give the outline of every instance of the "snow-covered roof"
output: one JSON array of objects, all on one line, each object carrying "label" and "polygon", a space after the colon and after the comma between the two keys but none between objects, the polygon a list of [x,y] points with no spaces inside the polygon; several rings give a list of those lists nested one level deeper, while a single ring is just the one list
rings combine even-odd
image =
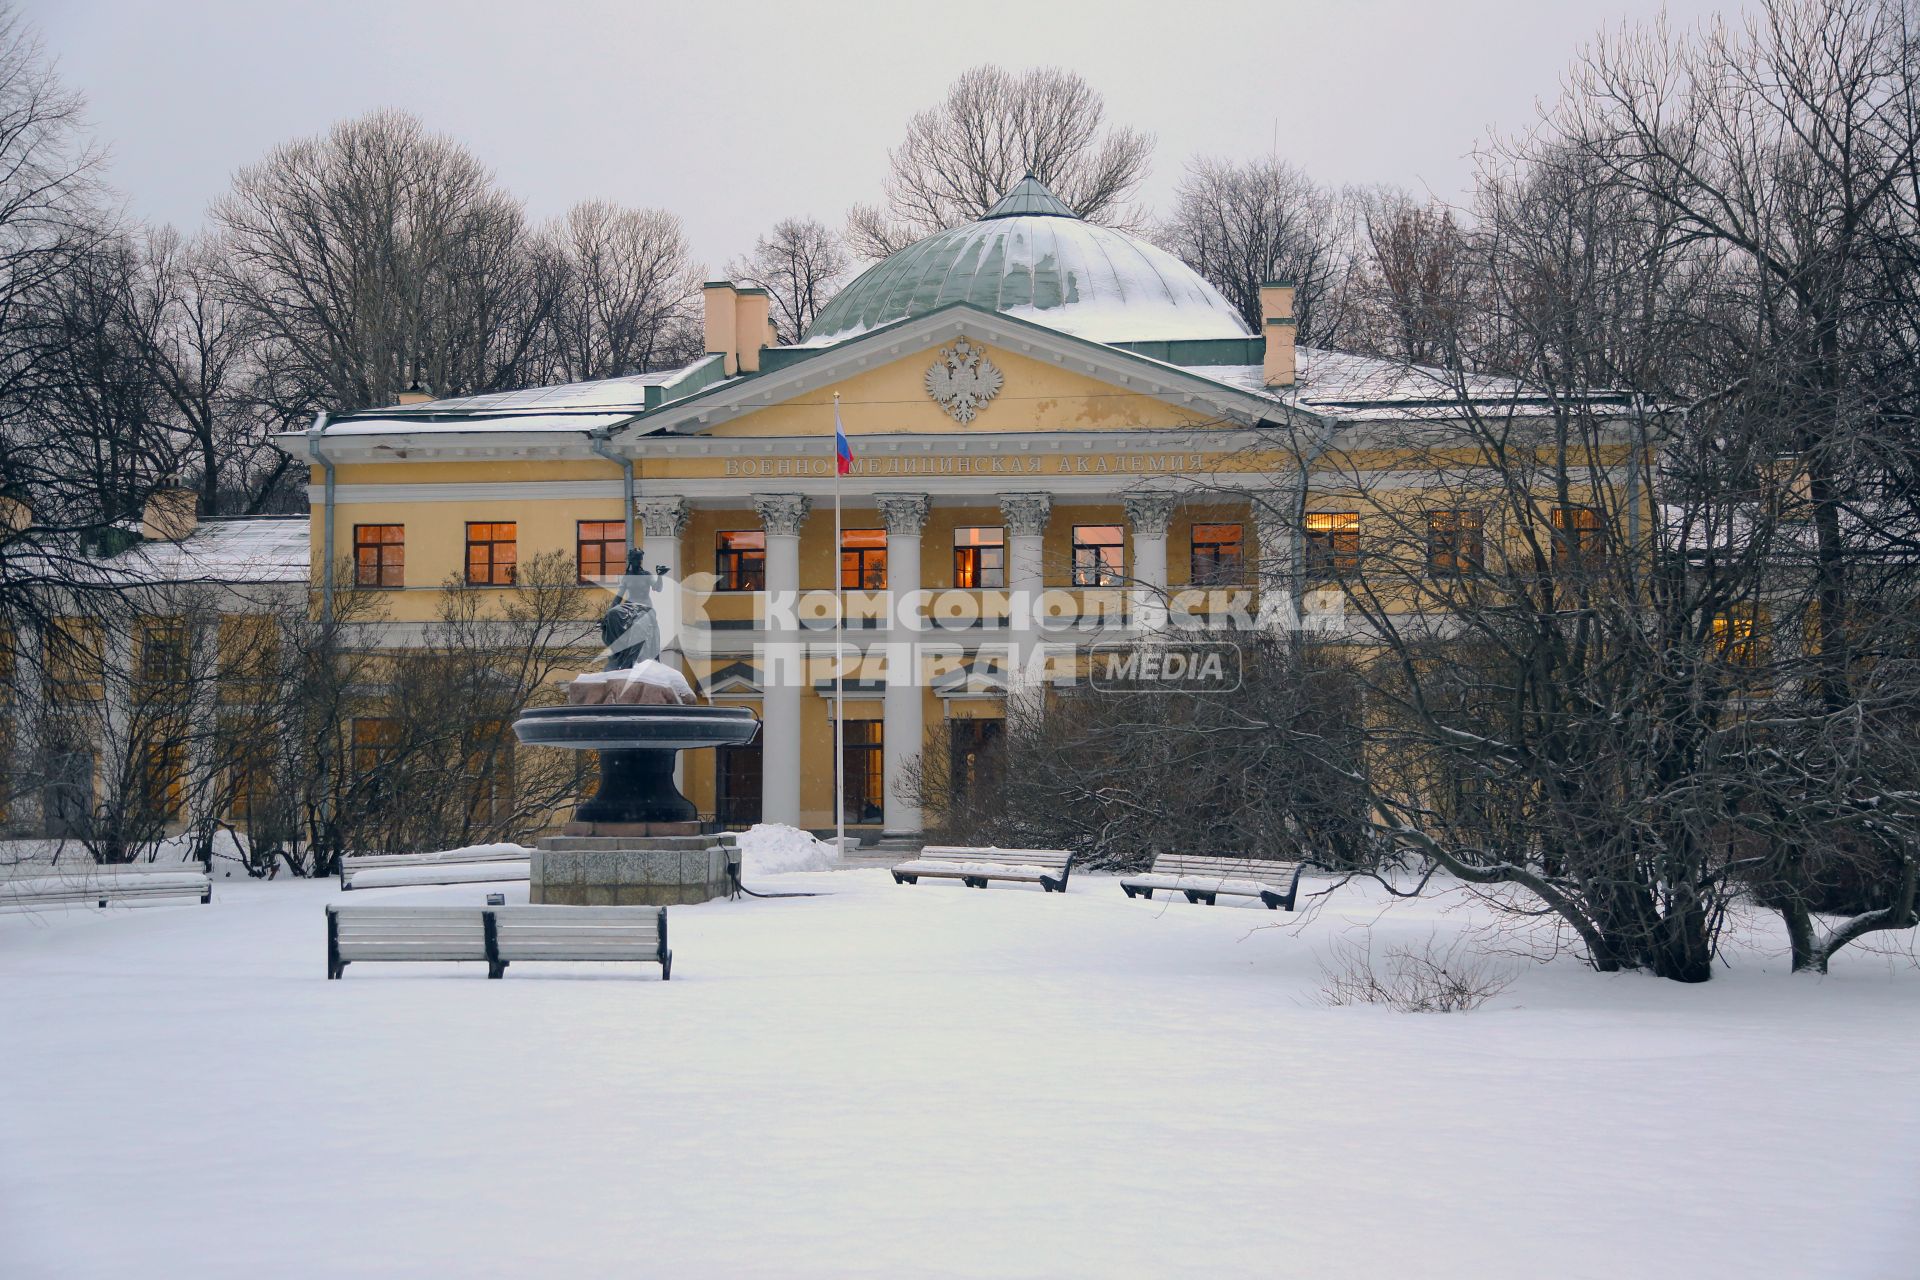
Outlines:
[{"label": "snow-covered roof", "polygon": [[1262,365],[1186,365],[1189,372],[1326,417],[1347,420],[1443,417],[1456,412],[1463,403],[1494,406],[1541,402],[1542,396],[1514,379],[1477,375],[1459,379],[1443,370],[1376,357],[1301,346],[1296,351],[1296,382],[1289,388],[1266,387]]},{"label": "snow-covered roof", "polygon": [[144,541],[105,562],[106,569],[139,582],[180,582],[265,583],[306,582],[311,566],[310,518],[306,516],[205,519],[183,541]]},{"label": "snow-covered roof", "polygon": [[326,437],[399,434],[455,434],[476,432],[577,433],[608,430],[666,402],[723,381],[719,355],[706,355],[682,367],[632,375],[382,407],[336,417],[325,428]]}]

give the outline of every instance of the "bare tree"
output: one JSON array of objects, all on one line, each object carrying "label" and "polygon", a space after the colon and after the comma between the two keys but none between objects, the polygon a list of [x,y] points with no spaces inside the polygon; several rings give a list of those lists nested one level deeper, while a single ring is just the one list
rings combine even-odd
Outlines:
[{"label": "bare tree", "polygon": [[601,201],[579,204],[543,232],[544,247],[555,267],[556,287],[547,328],[555,374],[559,380],[572,381],[620,376],[680,362],[698,351],[691,305],[699,283],[679,217],[662,210],[626,209]]},{"label": "bare tree", "polygon": [[752,254],[729,265],[729,273],[734,279],[767,289],[772,302],[772,315],[782,343],[799,342],[849,271],[850,261],[838,235],[813,218],[786,218],[776,223],[770,233],[758,237]]},{"label": "bare tree", "polygon": [[988,63],[961,74],[938,105],[916,114],[901,145],[891,152],[883,206],[856,206],[849,215],[848,243],[863,257],[878,260],[929,234],[977,218],[1025,175],[1035,175],[1082,218],[1114,225],[1131,225],[1136,216],[1126,203],[1145,177],[1154,141],[1152,135],[1129,128],[1107,126],[1103,98],[1075,73],[1058,68],[1036,68],[1016,73]]},{"label": "bare tree", "polygon": [[1345,332],[1352,229],[1342,201],[1277,156],[1243,163],[1196,156],[1178,189],[1174,213],[1158,231],[1161,242],[1223,292],[1255,332],[1261,329],[1260,285],[1282,278],[1295,284],[1295,315],[1299,342],[1320,346],[1338,345]]},{"label": "bare tree", "polygon": [[417,118],[384,110],[337,126],[324,137],[286,143],[237,175],[231,192],[214,206],[212,217],[223,232],[222,277],[232,299],[260,328],[270,347],[277,412],[292,419],[322,407],[340,411],[390,403],[412,386],[447,395],[517,385],[546,317],[548,302],[539,287],[520,204],[497,188],[484,166],[452,140],[428,133]]},{"label": "bare tree", "polygon": [[1383,189],[1357,197],[1362,233],[1352,290],[1353,319],[1346,336],[1355,349],[1413,363],[1443,362],[1460,356],[1452,344],[1462,336],[1473,306],[1471,292],[1478,264],[1472,260],[1469,242],[1450,210],[1435,203],[1418,203],[1403,191]]}]

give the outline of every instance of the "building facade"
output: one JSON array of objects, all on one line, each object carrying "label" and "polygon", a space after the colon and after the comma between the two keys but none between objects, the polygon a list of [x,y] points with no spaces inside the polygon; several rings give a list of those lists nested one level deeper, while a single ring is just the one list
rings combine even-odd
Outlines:
[{"label": "building facade", "polygon": [[[1289,625],[1302,614],[1312,564],[1339,558],[1358,525],[1337,494],[1316,492],[1315,469],[1333,448],[1352,466],[1372,425],[1430,417],[1439,388],[1387,363],[1295,346],[1290,287],[1266,287],[1260,334],[1190,268],[1131,235],[1087,224],[1029,178],[979,220],[918,242],[847,285],[797,345],[775,345],[764,292],[717,281],[704,288],[706,356],[682,369],[566,386],[404,405],[323,419],[279,444],[312,466],[312,574],[324,601],[348,589],[386,596],[377,644],[403,649],[420,634],[445,583],[509,594],[536,557],[571,557],[582,591],[603,591],[634,545],[673,582],[660,602],[669,653],[708,698],[752,706],[764,722],[757,744],[726,753],[687,752],[683,789],[720,822],[777,821],[818,829],[834,825],[834,674],[839,664],[848,824],[908,836],[923,827],[908,780],[929,741],[946,743],[955,768],[1014,706],[1084,676],[1091,649],[1233,618],[1241,625]],[[852,461],[837,464],[836,427],[845,433]]]}]

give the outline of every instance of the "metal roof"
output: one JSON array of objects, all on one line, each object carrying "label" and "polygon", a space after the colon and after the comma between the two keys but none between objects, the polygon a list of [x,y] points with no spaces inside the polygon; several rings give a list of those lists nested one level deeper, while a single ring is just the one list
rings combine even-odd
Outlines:
[{"label": "metal roof", "polygon": [[1006,313],[1098,342],[1249,337],[1249,331],[1235,307],[1181,260],[1133,235],[1084,222],[1034,178],[1022,181],[979,220],[935,234],[893,254],[848,285],[820,312],[802,345],[823,346],[957,302]]}]

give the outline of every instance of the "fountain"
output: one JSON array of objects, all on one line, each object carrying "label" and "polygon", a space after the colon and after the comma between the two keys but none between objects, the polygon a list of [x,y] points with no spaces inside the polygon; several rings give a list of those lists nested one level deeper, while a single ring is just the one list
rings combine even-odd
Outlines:
[{"label": "fountain", "polygon": [[702,706],[685,678],[657,659],[662,642],[650,597],[664,580],[664,566],[648,574],[641,549],[630,552],[621,585],[600,626],[609,655],[606,671],[582,675],[569,685],[566,704],[523,709],[513,728],[522,744],[600,751],[600,783],[595,795],[578,808],[560,836],[543,839],[530,860],[531,902],[585,905],[674,904],[704,901],[728,892],[728,848],[701,827],[694,806],[680,792],[672,775],[678,750],[750,743],[760,724],[750,709]]}]

